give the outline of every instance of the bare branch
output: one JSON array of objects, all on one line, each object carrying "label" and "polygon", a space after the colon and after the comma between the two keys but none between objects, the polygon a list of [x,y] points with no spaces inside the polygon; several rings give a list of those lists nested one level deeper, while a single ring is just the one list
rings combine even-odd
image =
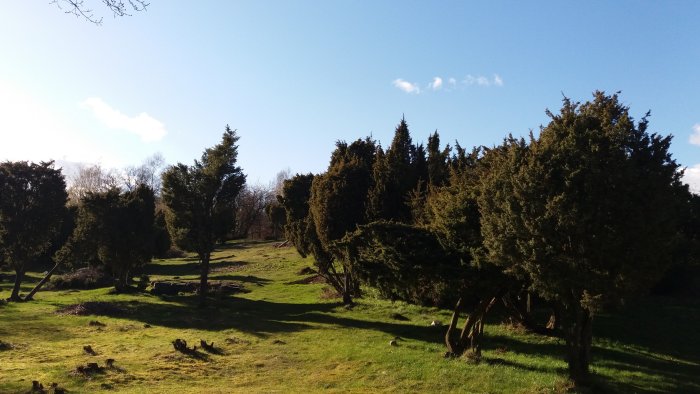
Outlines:
[{"label": "bare branch", "polygon": [[[85,0],[51,0],[49,4],[54,4],[66,13],[75,15],[77,17],[81,17],[88,21],[97,25],[102,25],[103,17],[96,18],[92,9],[85,4]],[[112,11],[114,17],[132,16],[131,11],[139,12],[145,11],[150,4],[143,0],[127,0],[127,2],[120,0],[100,0],[108,9]]]}]

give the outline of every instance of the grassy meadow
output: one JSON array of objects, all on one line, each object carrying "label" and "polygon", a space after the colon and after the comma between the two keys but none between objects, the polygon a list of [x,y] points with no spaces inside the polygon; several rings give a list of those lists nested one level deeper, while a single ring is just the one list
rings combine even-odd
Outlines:
[{"label": "grassy meadow", "polygon": [[[572,391],[566,376],[563,341],[519,331],[503,323],[497,309],[485,329],[484,357],[478,365],[465,358],[445,359],[442,338],[446,327],[430,327],[431,321],[449,322],[450,311],[381,300],[369,293],[351,309],[346,309],[322,283],[295,283],[310,276],[298,273],[312,261],[300,258],[293,248],[275,248],[273,243],[235,242],[217,250],[213,257],[211,279],[241,282],[250,292],[215,298],[205,310],[196,309],[196,295],[156,296],[146,293],[114,295],[109,288],[92,290],[40,291],[33,302],[0,304],[0,342],[10,345],[0,349],[0,393],[28,393],[34,379],[46,385],[54,381],[71,393],[112,392],[135,393],[193,393],[388,392],[541,393]],[[596,384],[583,392],[700,393],[700,305],[698,301],[650,298],[631,305],[617,314],[597,316],[594,325],[593,369]],[[155,260],[146,270],[151,279],[197,279],[197,261],[193,256],[179,259]],[[63,307],[90,301],[110,302],[120,312],[83,316],[56,313]],[[175,351],[171,343],[176,337],[198,346],[201,338],[214,345],[215,350],[185,354]],[[93,361],[103,365],[108,358],[114,359],[114,367],[88,376],[76,372],[76,367]],[[0,281],[0,298],[8,297],[12,283]],[[40,277],[34,272],[23,286],[25,294]],[[97,355],[88,355],[82,347],[90,345]],[[388,344],[397,337],[395,347]]]}]

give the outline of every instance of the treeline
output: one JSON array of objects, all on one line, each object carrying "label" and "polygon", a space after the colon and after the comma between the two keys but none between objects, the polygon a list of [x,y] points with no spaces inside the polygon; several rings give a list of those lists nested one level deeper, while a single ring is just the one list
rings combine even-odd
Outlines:
[{"label": "treeline", "polygon": [[[321,174],[297,175],[285,182],[280,201],[286,212],[285,234],[302,256],[312,256],[319,274],[341,294],[345,303],[351,304],[364,285],[377,288],[384,297],[416,303],[454,306],[454,313],[444,339],[450,354],[479,356],[484,317],[496,303],[502,303],[516,321],[536,332],[565,337],[570,377],[579,384],[588,381],[594,315],[602,310],[616,308],[631,298],[648,292],[671,267],[697,267],[700,245],[700,196],[691,194],[681,180],[682,170],[669,153],[671,138],[648,132],[648,114],[636,122],[615,95],[594,92],[593,100],[582,104],[565,99],[559,113],[547,112],[551,120],[536,136],[532,134],[526,139],[507,136],[499,146],[465,149],[459,145],[441,147],[438,132],[430,135],[426,146],[413,144],[405,119],[400,121],[391,144],[385,149],[369,137],[349,143],[338,141],[327,170]],[[549,322],[536,322],[529,305],[533,298],[551,310]],[[459,316],[466,307],[470,315],[458,331]]]},{"label": "treeline", "polygon": [[[220,143],[206,150],[193,165],[178,164],[161,171],[165,162],[159,154],[149,158],[141,166],[128,168],[120,174],[113,170],[104,170],[98,165],[81,167],[68,187],[61,170],[54,168],[54,163],[2,162],[0,168],[0,265],[15,270],[14,284],[9,301],[29,301],[57,270],[72,271],[82,267],[98,267],[112,276],[115,290],[121,292],[133,290],[131,280],[153,258],[180,254],[182,250],[197,252],[201,265],[201,304],[206,302],[209,257],[216,244],[232,238],[248,237],[256,231],[262,236],[275,237],[280,234],[284,217],[275,201],[275,186],[246,186],[244,173],[236,164],[238,135],[227,126]],[[47,261],[55,263],[40,283],[24,297],[19,294],[27,270],[40,266]],[[285,172],[280,172],[278,184],[280,190]]]}]

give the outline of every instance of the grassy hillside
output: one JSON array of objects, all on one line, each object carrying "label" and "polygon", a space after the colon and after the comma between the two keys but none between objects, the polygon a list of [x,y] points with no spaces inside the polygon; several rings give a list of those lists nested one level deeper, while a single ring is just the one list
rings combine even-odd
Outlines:
[{"label": "grassy hillside", "polygon": [[[212,262],[212,279],[239,281],[251,292],[217,298],[208,309],[197,310],[195,296],[112,295],[109,289],[78,291],[41,291],[31,303],[0,305],[0,340],[11,348],[0,351],[0,393],[28,392],[34,379],[46,384],[55,381],[72,393],[110,391],[129,393],[327,392],[423,392],[532,393],[563,392],[568,389],[562,341],[520,332],[500,323],[497,316],[485,327],[484,361],[476,365],[464,359],[444,359],[443,328],[430,327],[431,320],[448,322],[449,311],[389,302],[367,295],[352,309],[346,309],[324,289],[323,283],[291,284],[306,277],[297,273],[312,262],[300,258],[292,248],[274,248],[271,243],[233,243],[217,251]],[[597,378],[593,392],[700,392],[700,302],[659,299],[647,299],[615,315],[596,317],[593,368]],[[196,259],[190,258],[155,261],[148,269],[151,280],[172,278],[195,279],[197,275]],[[56,314],[60,308],[90,301],[108,301],[117,313],[106,308],[98,315],[82,316]],[[174,350],[171,342],[178,337],[199,346],[200,338],[213,343],[217,351],[187,355]],[[113,358],[115,367],[87,376],[76,372],[76,367],[92,361],[104,365],[106,358]],[[0,283],[0,297],[7,298],[12,283]],[[82,348],[89,344],[97,355],[88,355]],[[397,346],[388,345],[397,336]]]}]

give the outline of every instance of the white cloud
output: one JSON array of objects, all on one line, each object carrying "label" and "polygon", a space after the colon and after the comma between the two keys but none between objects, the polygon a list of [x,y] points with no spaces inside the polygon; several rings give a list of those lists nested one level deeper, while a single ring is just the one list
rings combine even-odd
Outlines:
[{"label": "white cloud", "polygon": [[468,74],[462,82],[464,85],[470,86],[475,85],[484,87],[495,86],[499,87],[503,86],[503,79],[499,75],[495,74],[492,80],[487,77],[482,75],[473,76],[475,75]]},{"label": "white cloud", "polygon": [[448,78],[446,82],[448,86],[445,86],[445,80],[441,77],[435,76],[432,81],[426,84],[410,82],[400,78],[396,79],[392,82],[393,86],[409,94],[421,94],[421,86],[422,86],[429,90],[436,91],[445,88],[446,91],[451,91],[457,88],[458,85],[469,86],[492,87],[490,86],[501,87],[504,85],[504,79],[499,75],[494,73],[492,78],[482,75],[476,75],[468,74],[463,80],[459,81],[453,77]]},{"label": "white cloud", "polygon": [[433,90],[439,90],[443,85],[443,81],[441,77],[434,77],[433,82],[429,84],[430,88]]},{"label": "white cloud", "polygon": [[497,74],[494,74],[494,79],[493,77],[494,85],[501,87],[502,85],[503,87],[503,81],[501,77]]},{"label": "white cloud", "polygon": [[66,118],[64,111],[55,109],[55,105],[48,103],[43,97],[37,96],[18,86],[0,79],[0,132],[2,139],[0,146],[0,161],[9,160],[13,161],[24,160],[37,162],[55,159],[85,162],[101,162],[111,165],[119,165],[118,158],[110,152],[100,148],[100,143],[93,140],[94,133],[84,133]]},{"label": "white cloud", "polygon": [[420,92],[420,88],[418,84],[409,82],[400,78],[393,81],[393,85],[397,88],[407,93],[419,94]]},{"label": "white cloud", "polygon": [[96,118],[106,126],[113,129],[123,130],[138,135],[143,141],[148,142],[161,140],[167,133],[163,123],[143,112],[136,116],[130,117],[123,114],[110,106],[101,99],[96,97],[85,99],[80,105],[91,109]]},{"label": "white cloud", "polygon": [[686,168],[684,175],[683,180],[686,183],[690,186],[690,190],[695,193],[700,194],[700,163],[693,166]]},{"label": "white cloud", "polygon": [[693,132],[690,136],[689,141],[692,144],[696,145],[700,145],[700,124],[695,124],[693,127]]}]

